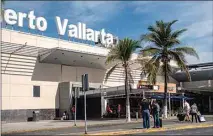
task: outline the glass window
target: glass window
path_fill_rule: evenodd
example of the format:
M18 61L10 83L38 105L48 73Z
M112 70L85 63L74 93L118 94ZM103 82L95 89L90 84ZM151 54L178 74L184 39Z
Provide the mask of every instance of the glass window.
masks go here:
M40 86L33 86L33 97L40 97Z

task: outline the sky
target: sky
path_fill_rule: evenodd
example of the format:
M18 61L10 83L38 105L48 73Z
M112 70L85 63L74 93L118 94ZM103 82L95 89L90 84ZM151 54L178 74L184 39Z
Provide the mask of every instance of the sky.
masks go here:
M49 37L58 37L57 33L57 29L55 21L55 16L59 16L63 19L67 19L69 20L68 24L76 24L79 22L85 23L87 27L98 31L104 28L106 32L107 32L119 37L121 39L128 37L137 40L139 40L141 34L144 34L148 32L147 29L149 25L154 25L156 20L162 20L166 21L179 20L173 26L173 30L186 28L188 30L179 37L182 42L180 46L187 46L194 47L198 53L200 58L199 60L193 57L187 56L187 60L189 64L204 63L209 62L213 62L213 1L181 1L177 2L171 1L71 1L7 1L4 6L4 10L10 8L18 12L22 12L27 13L33 9L36 17L41 16L45 18L48 22L48 26L47 30L42 34ZM27 31L27 23L25 20L24 24L24 28L14 28L22 31ZM31 33L37 33L37 31L31 31ZM66 40L66 36L61 38Z

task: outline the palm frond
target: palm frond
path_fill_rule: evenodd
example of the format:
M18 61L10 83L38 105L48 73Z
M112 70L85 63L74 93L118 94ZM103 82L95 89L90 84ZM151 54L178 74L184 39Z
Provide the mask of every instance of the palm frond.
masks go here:
M166 33L169 34L171 33L171 27L174 23L178 21L179 20L174 20L170 22L169 22L166 29Z
M154 60L156 61L151 61L147 62L144 69L148 75L147 79L150 84L156 84L158 71L159 71L160 63L160 57L156 59Z
M182 34L184 32L188 30L186 29L180 29L182 30L177 30L171 34L172 39L173 38L176 38Z
M106 64L108 64L118 59L118 56L115 54L109 54L111 55L107 56L105 63Z
M186 61L183 54L181 52L177 52L169 51L169 53L173 58L176 63L177 63L178 67L179 67L186 72L187 76L189 80L190 81L191 81L191 77L187 67L186 66Z
M109 69L106 73L104 80L104 82L108 82L107 81L109 77L112 73L118 66L118 65L122 63L118 63L116 64Z
M146 47L140 51L143 57L144 55L144 57L147 56L151 56L157 54L161 52L161 49L156 47L150 46L148 46Z
M194 48L190 47L177 47L173 49L173 51L180 52L181 52L188 55L195 56L198 60L199 58L199 57L197 53Z

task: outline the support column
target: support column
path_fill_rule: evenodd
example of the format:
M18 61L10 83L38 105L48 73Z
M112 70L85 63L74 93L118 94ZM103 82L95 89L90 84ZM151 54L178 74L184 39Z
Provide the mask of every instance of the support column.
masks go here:
M184 97L182 100L182 108L184 108ZM184 96L184 93L182 93L182 96Z
M169 92L169 113L171 117L171 94Z
M69 118L72 118L72 111L71 110L73 106L73 90L74 86L73 88L73 83L70 83L69 94L69 108L68 112L69 114Z
M145 97L145 91L143 89L143 100Z
M104 98L105 97L101 96L101 118L103 118L104 112Z
M105 106L103 105L105 105L104 102L104 97L103 92L100 84L100 88L98 89L100 89L101 99L101 117L102 119L105 112L104 109Z

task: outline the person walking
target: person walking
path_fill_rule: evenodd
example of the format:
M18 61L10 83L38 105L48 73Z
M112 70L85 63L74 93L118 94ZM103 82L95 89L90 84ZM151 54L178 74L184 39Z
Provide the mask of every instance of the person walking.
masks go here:
M144 98L141 103L142 114L143 122L143 128L145 129L149 129L150 127L150 105L147 99Z
M160 107L156 100L153 100L153 108L152 112L153 112L154 123L154 127L152 128L159 128L160 126L160 121L159 117Z
M185 100L184 105L184 111L186 114L185 121L190 121L190 114L189 116L190 112L190 107L189 103Z
M198 109L196 103L194 103L191 107L191 119L193 124L193 120L194 116L195 118L196 123L198 123L197 119L198 121L198 114L197 116L198 112Z

